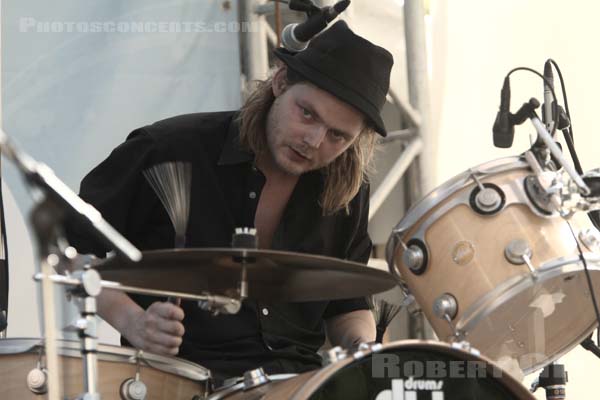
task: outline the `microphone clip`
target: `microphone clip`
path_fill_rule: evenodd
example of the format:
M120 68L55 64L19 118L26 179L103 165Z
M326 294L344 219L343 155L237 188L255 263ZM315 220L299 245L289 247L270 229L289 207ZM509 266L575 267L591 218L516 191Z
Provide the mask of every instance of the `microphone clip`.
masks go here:
M317 6L310 0L290 0L288 5L291 10L297 11L304 12L310 17L320 12L322 9Z
M521 124L525 122L529 118L535 115L535 110L540 106L540 102L536 98L531 98L528 102L524 103L515 114L510 113L510 117L509 120L513 127Z

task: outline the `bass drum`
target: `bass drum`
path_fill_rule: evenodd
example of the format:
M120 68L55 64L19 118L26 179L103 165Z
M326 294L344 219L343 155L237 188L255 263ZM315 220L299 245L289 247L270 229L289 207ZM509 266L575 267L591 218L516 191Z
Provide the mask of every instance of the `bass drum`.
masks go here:
M350 353L337 352L338 359L320 369L302 374L285 380L276 380L254 387L244 387L243 383L213 393L207 400L424 400L484 400L535 399L521 384L490 361L466 349L439 342L421 341L412 340L395 342L384 345L361 345L358 350Z
M584 213L575 214L571 219L565 220L552 210L549 200L539 188L536 177L524 159L512 157L497 160L475 167L452 179L429 194L412 208L394 229L387 247L387 258L390 269L407 292L413 294L440 339L448 342L466 340L485 355L516 376L533 372L561 356L581 342L597 325L592 299L582 258L586 261L595 292L600 296L600 234Z
M98 386L102 400L118 400L130 398L139 398L161 400L203 398L207 391L207 382L210 376L209 370L184 360L142 352L129 348L106 345L98 345ZM10 338L0 340L0 399L39 400L47 398L43 384L45 379L44 368L45 362L43 342L39 339ZM61 368L60 377L62 385L62 397L72 399L83 394L83 372L79 341L59 341L59 363ZM125 394L129 390L130 395Z

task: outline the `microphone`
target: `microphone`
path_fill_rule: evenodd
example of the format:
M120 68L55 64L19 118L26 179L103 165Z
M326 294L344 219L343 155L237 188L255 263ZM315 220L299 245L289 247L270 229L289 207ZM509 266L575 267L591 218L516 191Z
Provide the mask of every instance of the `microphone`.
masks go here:
M509 148L512 146L514 138L514 125L512 124L510 112L510 88L509 77L506 77L501 91L501 99L499 112L497 114L493 127L493 138L494 146L501 148Z
M326 28L328 24L349 6L351 0L341 0L333 6L329 6L319 9L319 11L310 14L307 20L301 23L297 23L286 25L282 31L281 40L283 47L289 51L294 52L299 52L304 50L308 46L308 42L315 36Z
M552 90L554 86L552 67L550 60L547 60L544 66L544 77L546 81L544 81L544 104L542 110L542 118L546 126L546 129L550 132L552 132L554 115L553 114L553 105L555 100L552 94ZM545 82L548 81L549 84Z

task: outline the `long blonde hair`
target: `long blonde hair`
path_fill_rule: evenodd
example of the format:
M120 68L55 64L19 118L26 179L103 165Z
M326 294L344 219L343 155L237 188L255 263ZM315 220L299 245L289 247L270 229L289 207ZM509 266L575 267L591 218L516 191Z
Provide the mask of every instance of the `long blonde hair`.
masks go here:
M358 192L361 186L367 179L368 174L372 169L371 164L376 144L376 132L366 123L363 129L357 138L348 149L322 170L325 180L324 186L319 202L324 215L330 215L342 209L349 213L349 204ZM273 76L265 80L256 82L256 88L252 91L239 113L240 131L240 142L242 146L250 150L256 155L262 154L267 148L265 128L268 113L275 99L272 87ZM288 88L295 84L303 82L303 78L288 69L286 79Z

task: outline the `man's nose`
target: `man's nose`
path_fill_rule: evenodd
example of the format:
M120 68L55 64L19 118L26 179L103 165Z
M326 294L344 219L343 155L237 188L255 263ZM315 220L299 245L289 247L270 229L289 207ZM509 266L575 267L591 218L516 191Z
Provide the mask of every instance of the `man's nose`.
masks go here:
M326 135L328 130L326 126L320 124L311 128L305 135L302 141L311 148L318 149L323 141Z

